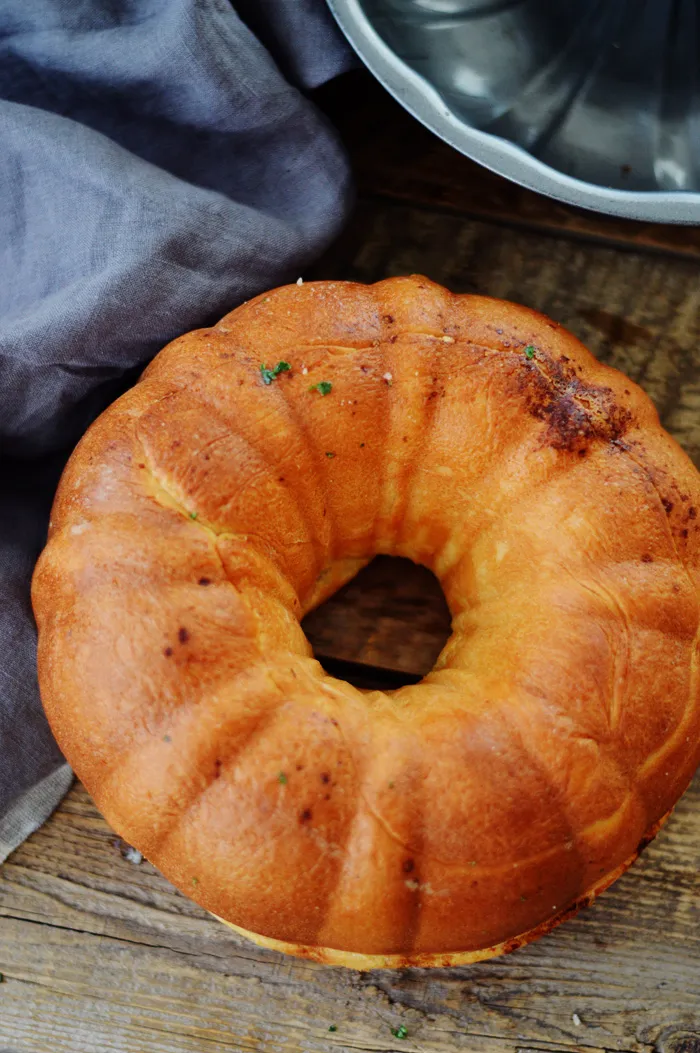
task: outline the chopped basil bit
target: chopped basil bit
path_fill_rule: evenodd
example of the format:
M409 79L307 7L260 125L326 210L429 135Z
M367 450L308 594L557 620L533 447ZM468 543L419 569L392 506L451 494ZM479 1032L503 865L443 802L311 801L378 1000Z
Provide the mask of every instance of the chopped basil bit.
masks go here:
M283 785L286 785L288 780L287 776L284 772L280 771L278 775L278 782Z
M334 451L326 451L326 457L331 459L335 457L336 455Z
M194 512L190 512L189 515L192 520L196 520L198 516L198 514L195 510Z
M291 366L288 362L280 360L272 369L268 368L262 363L260 367L260 371L263 382L266 385L270 385L277 376L281 373L286 372L291 370Z
M318 393L324 396L330 394L332 387L332 383L327 381L322 381L318 383L309 387L310 392L318 391Z
M524 350L525 357L529 360L533 359L535 355L535 349L533 345L528 345Z
M333 1024L328 1027L329 1032L336 1032L337 1030L337 1026Z
M404 1039L407 1037L408 1031L404 1025L401 1025L396 1028L392 1028L391 1031L392 1035L399 1039Z
M193 877L192 880L192 884L193 886L197 886L199 884L199 880L197 877Z

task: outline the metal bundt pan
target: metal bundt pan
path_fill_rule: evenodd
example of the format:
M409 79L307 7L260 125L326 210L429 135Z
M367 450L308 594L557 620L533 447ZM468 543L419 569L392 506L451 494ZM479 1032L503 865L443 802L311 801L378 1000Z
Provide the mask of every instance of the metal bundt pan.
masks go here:
M415 117L460 151L519 184L577 206L641 220L680 223L700 223L700 0L327 0L340 26L368 68Z

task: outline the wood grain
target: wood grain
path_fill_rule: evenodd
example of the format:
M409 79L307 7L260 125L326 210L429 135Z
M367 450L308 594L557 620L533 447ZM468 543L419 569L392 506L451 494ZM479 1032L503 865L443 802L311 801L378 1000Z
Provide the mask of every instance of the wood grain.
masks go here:
M700 777L637 865L591 908L543 940L508 957L456 970L358 973L285 958L242 941L174 890L148 863L132 864L83 789L77 786L52 819L10 858L0 874L0 1053L198 1053L258 1050L264 1053L330 1053L334 1051L424 1051L428 1053L700 1053ZM373 113L372 93L341 113L363 190L353 223L315 270L316 276L370 280L418 270L456 290L506 296L545 311L577 332L599 357L627 371L650 392L666 424L700 465L700 232L636 226L567 210L495 180L450 151L395 109ZM330 662L351 662L367 677L417 677L430 666L449 628L442 594L428 573L403 562L380 559L305 622L313 645ZM391 1034L402 1025L408 1030L404 1040Z
M696 780L667 827L634 868L591 908L540 942L510 956L474 966L445 970L376 971L365 975L286 958L244 942L175 891L148 863L132 864L83 789L78 786L50 822L13 855L0 873L0 967L6 979L0 987L0 1045L19 1053L128 1051L267 1050L283 1053L324 1053L337 1050L510 1051L521 1049L560 1050L687 1051L700 1049L700 882L696 852L700 841L700 779ZM390 1030L403 1024L409 1033L405 1040L394 1039Z
M302 624L316 654L331 673L341 673L339 662L360 663L361 670L345 670L346 678L354 681L369 665L377 682L387 683L386 672L407 673L413 676L393 678L404 683L422 677L432 668L450 632L450 615L440 586L431 572L405 559L378 557L322 606L308 615ZM328 662L327 658L336 659L335 668Z

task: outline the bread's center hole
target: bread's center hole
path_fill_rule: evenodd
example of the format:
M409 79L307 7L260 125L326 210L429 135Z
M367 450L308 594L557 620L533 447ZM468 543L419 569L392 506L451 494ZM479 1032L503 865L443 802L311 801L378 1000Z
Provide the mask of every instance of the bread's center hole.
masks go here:
M403 558L378 556L353 579L323 604L303 618L302 627L314 650L314 654L326 671L361 688L392 689L417 682L431 670L450 633L450 615L441 586L432 572Z

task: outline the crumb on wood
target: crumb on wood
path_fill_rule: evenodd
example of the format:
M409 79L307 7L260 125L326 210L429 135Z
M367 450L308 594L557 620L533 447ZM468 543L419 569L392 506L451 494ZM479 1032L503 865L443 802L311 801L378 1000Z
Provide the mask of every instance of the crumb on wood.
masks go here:
M114 843L123 858L134 865L138 865L142 863L144 858L141 852L132 846L118 839Z

